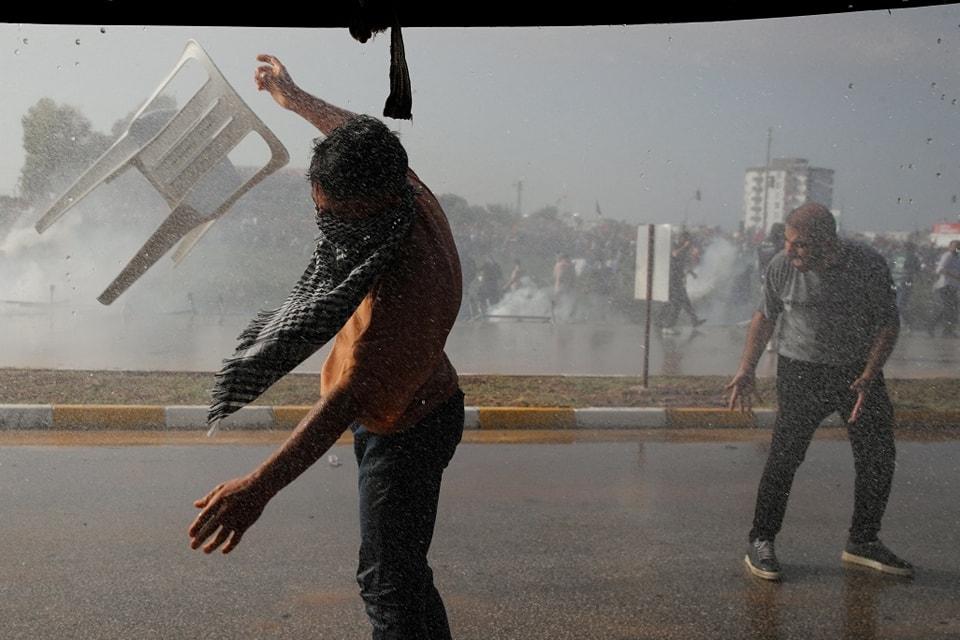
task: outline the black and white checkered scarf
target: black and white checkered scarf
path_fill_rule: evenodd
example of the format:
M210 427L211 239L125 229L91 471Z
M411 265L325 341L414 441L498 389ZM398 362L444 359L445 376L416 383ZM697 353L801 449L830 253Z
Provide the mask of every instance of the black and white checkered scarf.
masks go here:
M414 214L412 189L408 189L402 203L397 207L366 218L345 220L333 214L317 215L317 224L320 231L311 261L289 295L279 308L261 311L241 334L235 355L225 359L222 369L216 375L208 417L209 435L215 433L221 420L256 399L269 387L312 355L337 334L362 301L394 255L397 247L409 232Z

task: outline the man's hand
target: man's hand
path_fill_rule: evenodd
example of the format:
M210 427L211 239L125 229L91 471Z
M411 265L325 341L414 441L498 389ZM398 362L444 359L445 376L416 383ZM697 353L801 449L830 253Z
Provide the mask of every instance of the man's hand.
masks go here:
M258 54L257 60L266 64L259 66L255 71L254 77L257 90L268 91L278 104L287 109L291 108L291 102L300 90L282 63L274 56L267 54Z
M739 405L741 412L751 411L752 407L752 399L756 391L756 381L754 372L745 372L741 371L725 386L724 391L730 393L729 409L732 411Z
M848 420L848 424L854 423L859 416L867 400L872 382L872 379L864 376L860 376L850 385L850 390L857 393L857 400L851 412Z
M266 493L254 485L253 481L247 476L219 484L209 494L193 503L201 511L188 530L188 534L191 538L190 547L196 549L204 545L202 549L205 553L211 553L223 544L222 554L229 553L238 545L244 533L260 516L270 498ZM211 540L204 544L212 536Z

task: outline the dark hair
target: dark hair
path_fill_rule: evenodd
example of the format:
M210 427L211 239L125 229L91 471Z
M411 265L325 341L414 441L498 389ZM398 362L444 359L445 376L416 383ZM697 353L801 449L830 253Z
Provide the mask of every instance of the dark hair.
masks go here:
M341 200L400 191L407 182L408 157L397 136L388 129L384 123L373 117L362 115L352 117L314 145L310 167L307 176L311 183L317 183L332 200Z
M815 203L807 203L791 211L786 218L785 225L800 231L804 231L810 234L814 238L820 240L833 240L837 238L837 228L835 216L825 206Z

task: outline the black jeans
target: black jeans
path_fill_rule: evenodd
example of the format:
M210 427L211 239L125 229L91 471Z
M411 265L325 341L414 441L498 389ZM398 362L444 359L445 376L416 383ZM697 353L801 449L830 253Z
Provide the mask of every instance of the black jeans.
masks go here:
M778 361L777 386L779 406L770 451L759 486L754 519L749 539L773 540L781 528L794 476L802 461L815 431L822 421L836 410L846 422L858 396L848 388L862 372L863 366L830 366L794 360L781 356ZM895 463L895 451L893 410L881 372L874 381L867 400L857 420L847 426L854 456L855 478L854 512L849 534L854 544L876 540L891 489Z
M373 625L373 640L449 640L451 636L443 602L433 582L433 575L427 561L427 555L433 536L442 476L462 436L464 421L464 394L459 390L411 429L392 435L378 435L368 431L358 424L352 425L358 469L361 544L357 577L366 612Z
M950 286L946 286L934 291L935 296L934 305L934 313L930 321L928 329L931 334L933 334L938 324L942 323L944 335L949 336L955 335L960 314L960 301L958 301L958 290Z

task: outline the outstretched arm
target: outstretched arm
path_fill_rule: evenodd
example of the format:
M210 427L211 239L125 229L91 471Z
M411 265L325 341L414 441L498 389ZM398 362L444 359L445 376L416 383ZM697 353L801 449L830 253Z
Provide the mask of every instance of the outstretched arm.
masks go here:
M250 474L219 484L208 494L195 502L194 506L201 510L188 530L191 548L210 553L222 546L222 553L229 553L239 544L246 530L257 521L270 499L324 455L359 413L359 403L355 392L341 389L320 400L304 418L283 445Z
M851 424L856 421L862 411L868 397L870 388L875 378L880 372L895 346L900 331L899 318L895 317L890 323L879 328L872 344L864 370L861 374L851 385L850 389L858 394L858 398L848 420Z
M331 104L304 91L295 83L284 65L274 56L267 54L259 54L256 59L264 64L256 68L254 80L259 90L269 92L279 105L298 114L315 126L326 135L356 114Z
M752 319L748 332L746 343L739 370L732 380L726 386L724 390L730 392L729 409L733 410L739 405L740 411L746 411L752 408L752 400L756 387L755 370L761 356L774 331L775 321L766 318L761 312L757 311Z

